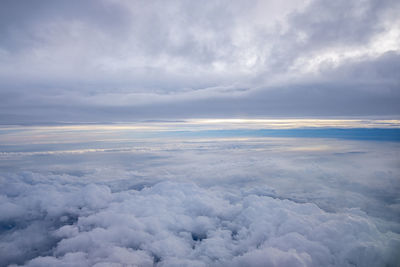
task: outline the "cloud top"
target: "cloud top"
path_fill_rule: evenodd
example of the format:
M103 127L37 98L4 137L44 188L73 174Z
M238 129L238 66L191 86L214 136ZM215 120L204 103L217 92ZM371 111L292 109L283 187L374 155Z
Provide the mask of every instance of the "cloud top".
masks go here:
M141 266L296 266L397 266L400 243L400 208L398 194L400 188L399 177L398 143L296 138L279 138L263 139L255 138L227 139L161 140L124 144L124 148L83 150L71 153L46 151L39 153L27 153L33 148L28 145L19 146L20 153L2 153L0 164L0 261L2 266L13 264L29 266L102 266L134 264ZM62 147L76 144L58 144Z
M24 263L27 259L25 266L71 265L80 266L96 266L133 264L140 266L180 266L322 266L396 266L395 250L400 246L398 234L381 232L369 219L367 215L359 210L349 210L337 213L327 213L314 204L294 202L243 191L236 194L219 190L205 190L193 184L165 182L138 191L132 190L112 193L107 186L91 184L84 186L35 183L30 185L20 180L18 185L28 189L30 193L18 193L18 197L4 199L2 206L3 226L8 223L10 230L2 237L3 263ZM21 224L26 222L30 225L24 228Z

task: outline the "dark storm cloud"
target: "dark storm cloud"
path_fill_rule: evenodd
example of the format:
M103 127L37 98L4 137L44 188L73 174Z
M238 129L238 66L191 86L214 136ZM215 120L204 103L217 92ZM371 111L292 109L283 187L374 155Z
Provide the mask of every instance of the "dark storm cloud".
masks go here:
M251 116L380 115L398 115L400 111L396 106L400 99L398 71L400 63L400 21L395 17L400 5L394 1L313 1L309 2L293 1L270 2L262 1L243 2L239 1L207 1L203 3L176 1L166 3L155 1L44 1L2 1L0 10L0 119L2 123L52 121L113 121L165 117Z

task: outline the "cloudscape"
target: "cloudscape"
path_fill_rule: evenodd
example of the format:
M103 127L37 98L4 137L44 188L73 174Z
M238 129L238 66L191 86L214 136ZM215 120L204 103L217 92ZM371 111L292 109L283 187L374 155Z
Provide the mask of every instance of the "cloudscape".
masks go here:
M332 1L314 0L196 1L88 0L54 1L2 0L0 4L0 267L28 266L32 267L143 266L283 267L318 266L400 267L400 17L400 2L392 0Z
M399 115L399 72L400 64L399 48L400 24L398 16L400 5L398 1L302 1L298 0L268 1L123 1L103 0L99 1L4 1L0 5L0 64L1 112L0 123L64 121L83 122L127 121L158 118L189 117L300 116Z

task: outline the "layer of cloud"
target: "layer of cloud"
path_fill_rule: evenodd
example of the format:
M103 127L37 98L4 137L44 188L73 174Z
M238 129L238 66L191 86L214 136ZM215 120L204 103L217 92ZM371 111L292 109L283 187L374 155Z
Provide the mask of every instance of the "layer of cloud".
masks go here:
M140 266L265 266L396 266L399 260L396 253L400 247L399 168L397 143L363 142L316 139L271 139L244 139L180 140L154 140L147 142L127 143L120 148L117 141L110 145L116 147L105 151L95 150L96 146L90 145L93 150L83 151L33 154L22 151L31 151L32 147L24 145L20 147L21 153L3 153L1 163L0 248L2 265L15 264L33 266L109 266L135 263Z
M144 118L155 118L233 116L258 116L373 115L398 115L399 83L398 79L400 23L397 17L399 6L397 1L379 1L371 0L352 3L345 1L281 1L277 2L251 1L244 3L240 1L208 1L200 4L176 1L166 3L155 1L71 1L64 3L43 0L35 3L8 1L2 1L0 36L0 105L2 122L89 121L126 121Z
M139 191L133 190L111 193L110 187L92 184L83 186L47 183L34 177L32 182L22 178L6 183L8 197L1 202L3 232L1 245L3 263L21 263L32 258L24 266L47 266L52 265L97 266L133 264L140 266L178 266L322 266L396 266L395 254L400 245L399 235L392 232L381 232L366 214L357 209L334 213L327 213L313 204L276 199L263 195L269 191L227 193L221 190L204 190L193 184L163 182Z

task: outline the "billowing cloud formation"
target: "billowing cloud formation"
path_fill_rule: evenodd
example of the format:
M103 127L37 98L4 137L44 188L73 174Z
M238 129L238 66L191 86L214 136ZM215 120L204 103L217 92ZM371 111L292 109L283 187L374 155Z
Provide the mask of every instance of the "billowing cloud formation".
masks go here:
M397 143L348 141L317 139L273 139L247 138L246 139L176 140L127 143L124 147L102 151L82 151L29 153L39 149L33 146L9 147L15 151L1 153L0 252L2 265L13 264L31 266L122 266L127 263L142 266L246 266L396 266L399 261L397 252L400 247L399 163Z
M153 118L245 116L378 115L399 115L399 81L397 71L399 67L400 22L397 15L400 10L398 1L379 1L371 0L358 2L338 1L331 3L319 0L307 1L209 1L198 3L179 1L160 2L156 1L69 1L65 3L43 0L32 2L1 1L0 16L0 111L2 122L107 121L124 121Z
M30 190L2 203L2 212L4 227L18 228L4 238L2 246L6 262L22 262L32 256L41 255L28 262L25 266L61 266L65 264L77 266L108 266L114 263L153 267L153 261L159 266L348 266L374 266L395 265L395 248L400 247L399 236L392 233L382 233L368 218L366 214L357 210L331 214L320 209L314 204L298 203L245 192L237 194L227 193L220 190L204 190L192 184L162 182L140 191L133 190L111 193L109 187L92 184L80 187L35 182L31 184L18 181L18 186ZM24 228L22 222L31 224ZM34 246L38 251L31 251Z

